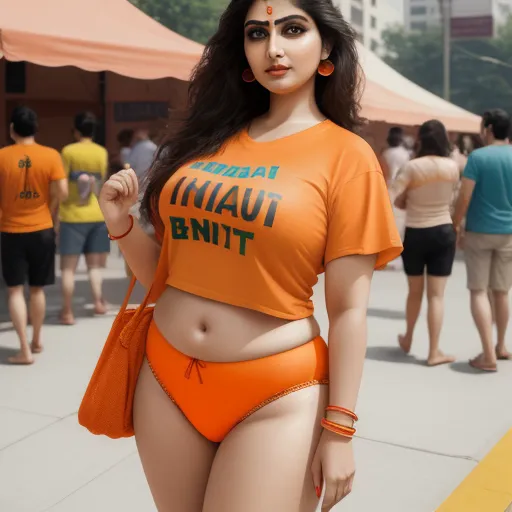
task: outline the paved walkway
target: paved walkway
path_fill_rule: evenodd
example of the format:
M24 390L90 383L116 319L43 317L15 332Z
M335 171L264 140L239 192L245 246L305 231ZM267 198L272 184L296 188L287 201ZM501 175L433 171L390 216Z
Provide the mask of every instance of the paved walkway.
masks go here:
M443 348L457 356L459 361L450 367L428 368L422 364L427 352L426 319L422 316L411 356L404 356L396 349L396 334L402 330L405 281L401 273L379 272L374 280L369 315L369 345L365 373L358 410L361 420L355 445L358 470L353 494L337 510L346 512L432 512L442 503L512 425L510 386L512 379L512 363L501 363L498 374L477 374L465 362L479 351L478 338L469 315L463 265L458 263L448 288L446 322L443 334ZM45 332L46 350L32 367L23 368L0 365L0 512L151 512L155 509L145 482L133 440L112 441L90 435L77 424L77 409L113 318L92 318L87 304L90 300L86 282L80 282L76 306L81 312L77 326L67 328L56 325L59 297L56 289L49 294L51 318ZM107 279L107 298L116 305L121 301L126 285L120 260L111 257ZM0 362L15 351L16 340L8 324L0 324ZM321 281L316 292L317 315L325 333L327 322Z

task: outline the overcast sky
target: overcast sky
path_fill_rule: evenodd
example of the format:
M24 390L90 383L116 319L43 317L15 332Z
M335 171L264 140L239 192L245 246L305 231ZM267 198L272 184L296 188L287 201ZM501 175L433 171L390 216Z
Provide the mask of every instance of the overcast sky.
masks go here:
M387 0L387 1L391 6L400 11L402 11L404 2L403 0Z

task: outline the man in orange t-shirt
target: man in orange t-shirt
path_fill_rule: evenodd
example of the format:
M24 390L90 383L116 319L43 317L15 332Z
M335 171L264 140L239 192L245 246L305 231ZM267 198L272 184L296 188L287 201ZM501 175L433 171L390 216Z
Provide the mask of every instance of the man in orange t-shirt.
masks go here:
M0 150L0 221L2 274L8 288L9 310L14 327L19 337L21 348L20 352L8 361L13 364L31 364L34 360L32 354L42 351L40 335L45 315L45 300L44 287L55 283L55 239L53 216L57 214L58 204L67 197L67 182L61 158L57 151L37 144L34 138L38 125L36 113L26 107L17 107L11 117L10 134L15 144ZM24 295L24 285L27 280L30 287L30 316L33 329L32 343L30 347L27 338L27 307Z

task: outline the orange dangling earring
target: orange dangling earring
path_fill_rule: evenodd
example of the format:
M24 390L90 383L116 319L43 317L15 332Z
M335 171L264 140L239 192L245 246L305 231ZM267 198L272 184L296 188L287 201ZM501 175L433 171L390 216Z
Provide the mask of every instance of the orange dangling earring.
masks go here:
M256 79L251 69L249 68L248 68L243 71L242 76L243 81L247 83L251 83L255 81Z
M322 76L327 77L333 74L335 67L333 63L329 60L325 60L321 61L318 67L318 73Z

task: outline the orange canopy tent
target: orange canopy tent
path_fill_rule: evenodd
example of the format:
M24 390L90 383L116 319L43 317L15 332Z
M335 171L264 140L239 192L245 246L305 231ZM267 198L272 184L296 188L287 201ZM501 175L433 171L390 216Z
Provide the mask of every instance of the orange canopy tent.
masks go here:
M451 108L429 106L394 92L377 83L367 79L362 102L362 116L371 121L380 121L390 124L410 126L418 126L429 119L437 119L443 122L448 131L466 133L479 133L481 118L467 111L459 112L452 110L459 108L448 103Z
M172 32L141 12L126 0L91 0L79 3L74 0L0 0L0 52L10 61L24 60L44 66L74 66L90 71L110 71L133 78L148 79L172 77L186 81L202 53L203 46ZM362 101L364 117L372 121L416 126L431 118L442 120L450 131L479 132L480 118L424 90L395 71L370 51L359 45L359 51L366 77L366 86Z
M152 79L170 77L186 80L202 54L203 46L174 33L144 14L126 0L89 0L85 3L71 0L0 0L0 52L9 61L26 61L45 66L54 67L71 65L90 71L112 71L121 75L143 79Z
M430 119L438 119L444 123L448 131L470 133L479 133L481 118L429 92L406 78L388 65L375 54L359 44L358 49L366 80L365 88L362 101L362 113L368 120L412 126L420 125Z

